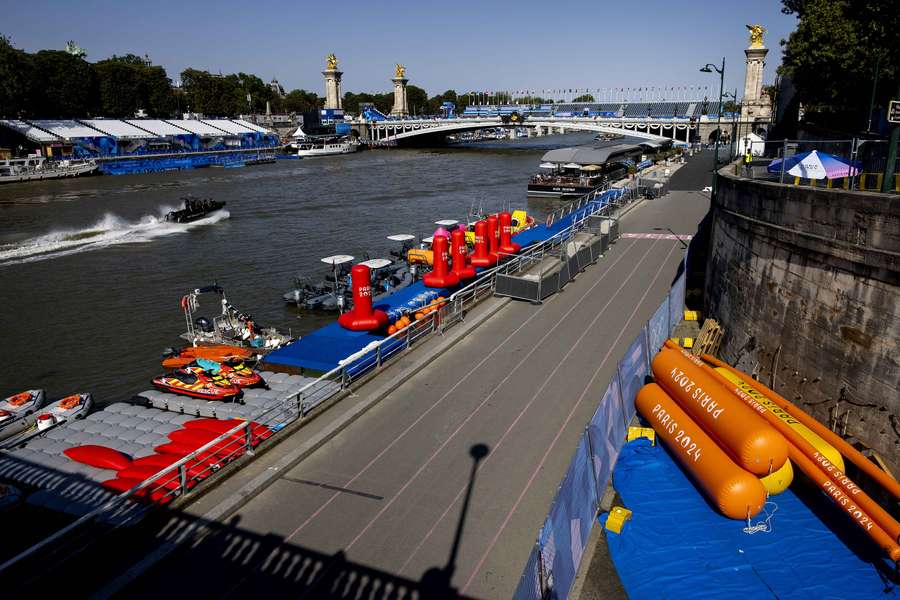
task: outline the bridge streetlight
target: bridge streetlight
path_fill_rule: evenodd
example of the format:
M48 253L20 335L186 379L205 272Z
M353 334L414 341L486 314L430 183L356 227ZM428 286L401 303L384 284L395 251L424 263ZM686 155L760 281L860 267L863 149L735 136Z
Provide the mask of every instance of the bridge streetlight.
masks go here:
M714 165L712 181L712 197L716 198L717 188L718 160L719 152L719 144L721 133L721 122L722 102L724 89L725 56L723 57L721 68L713 64L709 63L700 69L701 72L708 73L716 72L720 74L720 82L719 103L717 111L717 127L715 145Z

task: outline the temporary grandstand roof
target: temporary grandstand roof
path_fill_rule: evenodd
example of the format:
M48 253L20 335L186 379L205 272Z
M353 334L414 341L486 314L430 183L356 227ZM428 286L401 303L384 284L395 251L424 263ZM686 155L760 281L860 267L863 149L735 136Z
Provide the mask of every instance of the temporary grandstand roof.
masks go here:
M49 132L45 131L30 124L19 120L0 120L0 125L12 129L25 136L30 140L37 143L59 141L59 137Z
M48 131L64 139L69 140L88 137L100 137L106 135L100 131L82 124L74 120L32 120L31 123L40 128Z
M255 133L255 130L233 121L225 119L219 119L211 120L207 119L202 122L231 134L239 135L249 133Z
M206 122L197 120L181 119L170 119L168 122L197 135L212 136L228 135L225 131Z
M125 121L141 129L146 130L158 136L179 135L183 135L191 133L182 128L177 127L166 121L154 119L135 119Z
M639 145L627 144L616 144L599 148L588 146L580 146L555 149L543 154L542 162L561 164L566 163L575 163L579 165L595 164L601 165L618 156L634 152L638 152L642 149Z
M125 121L114 119L83 119L82 122L91 127L118 139L145 139L159 136L135 126Z
M263 127L247 121L243 119L233 119L232 121L250 129L257 132L264 133L268 133L268 130Z

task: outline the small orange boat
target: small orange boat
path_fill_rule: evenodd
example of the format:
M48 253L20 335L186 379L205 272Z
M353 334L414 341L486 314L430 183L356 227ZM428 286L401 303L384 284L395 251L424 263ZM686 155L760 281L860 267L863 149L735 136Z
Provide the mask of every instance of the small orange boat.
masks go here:
M252 349L225 344L212 344L210 345L188 346L179 351L172 349L164 353L162 365L165 369L173 369L185 367L198 359L205 359L220 362L229 362L233 360L243 361L252 359L255 355Z

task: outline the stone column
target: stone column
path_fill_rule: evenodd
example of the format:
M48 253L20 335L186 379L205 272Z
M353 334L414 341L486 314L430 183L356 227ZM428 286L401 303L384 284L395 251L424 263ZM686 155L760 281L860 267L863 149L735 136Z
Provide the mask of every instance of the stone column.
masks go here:
M325 79L325 88L326 96L325 109L342 109L341 78L343 73L335 68L328 68L322 72Z
M392 116L403 117L409 115L407 96L407 87L408 79L404 77L398 77L396 76L391 79L394 85L394 104L390 114Z
M761 114L763 107L762 94L763 72L768 49L764 47L752 47L745 49L746 61L745 86L741 114L742 120L758 117L768 117L771 115Z

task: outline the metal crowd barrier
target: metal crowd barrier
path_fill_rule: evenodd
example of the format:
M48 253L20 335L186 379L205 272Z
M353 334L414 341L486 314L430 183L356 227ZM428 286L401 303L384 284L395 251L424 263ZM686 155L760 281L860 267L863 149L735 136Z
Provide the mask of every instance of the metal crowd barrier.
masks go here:
M291 423L303 419L315 408L362 379L374 374L394 358L436 334L440 334L464 320L465 314L482 300L493 295L498 274L518 272L556 250L580 231L588 227L591 217L607 215L634 198L617 197L601 203L595 210L585 212L569 226L544 241L529 247L500 264L484 271L470 284L455 292L445 301L431 304L438 309L398 332L342 360L339 365L303 387L280 404L265 412L253 422L243 421L196 450L137 485L113 498L0 565L0 574L43 550L48 550L72 536L93 534L86 529L92 524L102 523L116 529L136 522L153 506L167 505L177 498L186 496L203 481L231 462L246 455L251 457L258 447ZM609 190L589 194L567 209L567 215L586 207Z

